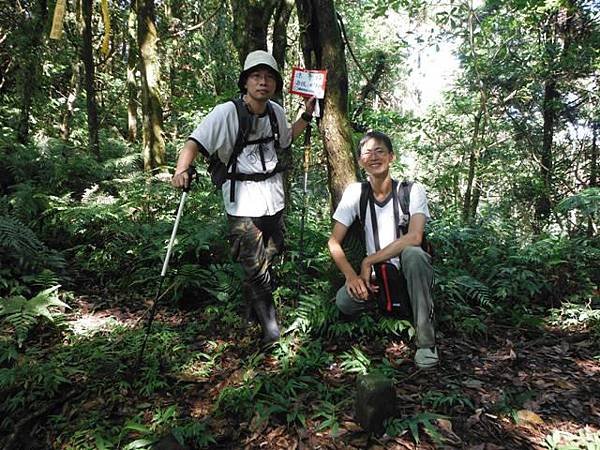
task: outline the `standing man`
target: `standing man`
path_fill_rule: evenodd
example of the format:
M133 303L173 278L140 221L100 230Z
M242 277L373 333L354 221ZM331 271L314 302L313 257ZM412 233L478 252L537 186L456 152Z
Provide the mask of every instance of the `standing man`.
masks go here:
M343 314L354 317L367 309L377 288L372 282L371 275L373 264L390 262L400 269L406 279L416 333L416 346L415 363L420 368L429 368L435 366L439 360L435 339L433 320L434 309L431 293L433 274L430 255L421 249L425 223L430 218L424 186L413 183L410 193L408 231L398 237L397 230L401 224L396 222L393 202L399 195L392 195L393 181L389 174L390 165L395 158L389 137L381 132L370 131L361 139L358 149L359 165L365 170L373 197L374 208L366 208L363 219L367 256L362 260L360 274L356 273L346 257L341 245L349 227L359 216L362 183L353 183L347 187L333 216L334 224L328 245L332 258L346 279L345 285L336 293L336 305ZM371 211L375 212L380 250L376 249Z
M223 199L228 221L230 246L233 259L240 263L244 271L243 291L251 315L255 315L261 326L263 334L261 345L266 346L278 340L280 335L273 298L270 268L276 255L282 252L284 236L283 211L285 198L282 173L277 168L278 157L277 152L290 146L292 141L304 130L312 118L315 105L315 98L305 99L305 109L300 118L290 126L283 108L271 100L277 90L281 90L283 83L276 61L268 52L257 50L248 54L238 82L243 104L249 114L250 126L239 155L230 160L238 135L239 123L236 103L228 102L216 106L202 121L188 139L180 153L172 185L181 189L190 182L187 170L200 152L207 158L216 153L227 172L222 188Z

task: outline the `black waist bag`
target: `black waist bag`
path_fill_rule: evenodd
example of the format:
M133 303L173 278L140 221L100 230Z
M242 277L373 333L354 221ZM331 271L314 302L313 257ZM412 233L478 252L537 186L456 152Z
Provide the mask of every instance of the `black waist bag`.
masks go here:
M395 265L391 263L379 263L374 265L375 281L378 287L378 305L382 313L399 318L411 319L411 309L406 280L403 274L399 272Z

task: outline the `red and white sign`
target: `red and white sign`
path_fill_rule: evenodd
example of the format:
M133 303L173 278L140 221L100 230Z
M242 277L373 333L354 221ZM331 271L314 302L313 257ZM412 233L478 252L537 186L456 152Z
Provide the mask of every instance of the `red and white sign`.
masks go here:
M292 71L290 90L290 93L297 94L305 97L309 97L313 96L323 100L326 86L327 70L313 70L294 67Z

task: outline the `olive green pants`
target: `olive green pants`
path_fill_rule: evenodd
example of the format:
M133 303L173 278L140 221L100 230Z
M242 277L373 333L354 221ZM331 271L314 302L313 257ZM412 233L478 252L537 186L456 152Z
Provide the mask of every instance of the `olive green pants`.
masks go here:
M433 269L431 263L431 257L419 247L406 247L400 255L401 269L406 279L416 334L416 348L434 347L435 343L434 316L434 307L431 293L433 281ZM348 316L356 316L375 307L375 298L364 301L350 296L345 285L338 290L336 297L336 305L341 312Z

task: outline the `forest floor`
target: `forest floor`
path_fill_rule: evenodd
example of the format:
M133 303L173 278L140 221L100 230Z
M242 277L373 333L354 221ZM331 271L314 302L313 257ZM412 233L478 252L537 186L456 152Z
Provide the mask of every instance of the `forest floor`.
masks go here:
M155 376L159 387L144 393L110 373L110 367L96 367L87 377L106 378L103 392L93 389L61 400L48 414L37 417L26 427L34 434L45 434L44 441L58 448L72 448L74 431L47 424L49 413L72 417L101 414L104 421L118 423L138 411L139 421L152 422L151 408L176 405L179 418L202 422L213 440L201 448L228 449L401 449L459 448L474 449L600 448L600 364L597 338L584 329L562 329L546 326L525 329L490 324L486 334L475 337L453 334L442 328L439 334L440 365L433 370L418 370L412 360L414 353L412 345L399 337L315 338L310 351L318 347L321 354L310 367L293 372L294 358L307 343L294 336L287 337L279 349L265 355L254 350L258 329L240 330L222 323L218 327L186 329L192 324L212 319L203 317L201 311L170 307L157 312L155 331L165 326L186 335L177 348L192 359L197 355L195 370L186 372L175 370L166 359L160 363ZM354 417L354 396L357 373L345 369L339 356L356 346L372 360L388 360L397 396L399 432L393 437L386 434L377 436L364 432ZM144 304L133 301L124 309L124 300L107 301L100 296L75 299L78 308L67 315L71 329L94 328L117 322L126 329L135 327L142 329ZM245 396L235 397L228 403L223 394L228 388L230 394L253 381L261 380L263 393L250 398L250 403L264 399L249 416ZM277 393L279 379L301 378L295 388ZM182 448L169 436L153 448ZM270 398L276 399L283 408L264 411ZM141 377L147 368L143 364L137 373L125 373L126 377ZM319 394L307 392L310 386L319 386ZM120 389L117 395L110 395L109 389ZM327 415L323 409L328 403L331 407ZM124 448L114 443L109 448ZM62 437L52 442L52 435Z

